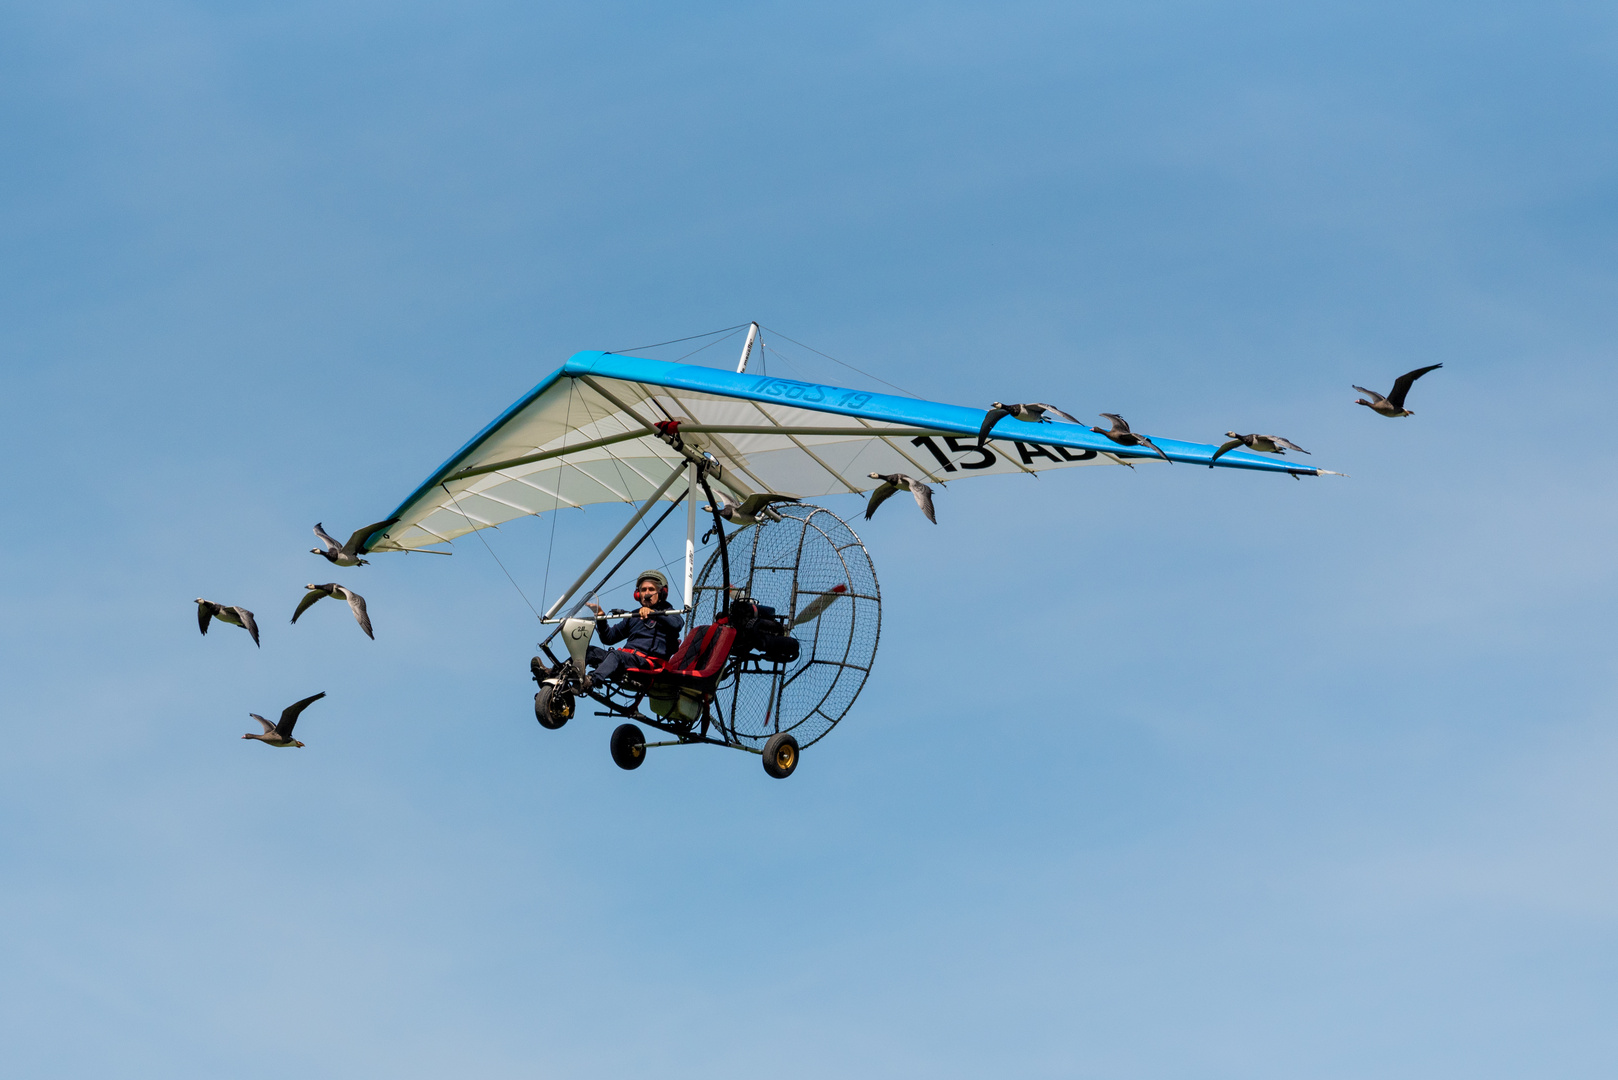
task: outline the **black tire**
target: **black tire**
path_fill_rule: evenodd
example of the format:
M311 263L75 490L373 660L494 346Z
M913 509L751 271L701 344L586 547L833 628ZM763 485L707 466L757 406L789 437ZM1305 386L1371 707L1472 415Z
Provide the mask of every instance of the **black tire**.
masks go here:
M543 686L535 696L534 705L536 719L542 727L553 730L558 729L565 725L574 713L574 697L554 686Z
M763 752L763 767L772 778L783 779L791 775L797 766L800 756L798 743L793 735L783 732L772 736L765 745Z
M645 737L643 731L636 724L626 723L617 727L611 735L610 748L612 759L621 769L630 770L638 768L645 761Z

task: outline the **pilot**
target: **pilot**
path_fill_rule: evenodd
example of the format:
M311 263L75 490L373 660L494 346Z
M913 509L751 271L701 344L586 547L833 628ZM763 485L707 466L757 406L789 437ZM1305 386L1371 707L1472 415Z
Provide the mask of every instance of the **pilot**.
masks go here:
M645 570L638 575L635 594L639 609L615 624L606 623L606 613L594 602L587 604L596 615L599 638L603 646L623 642L619 649L609 650L591 645L587 652L587 661L594 669L593 680L617 680L627 668L642 666L645 658L667 659L678 647L683 620L667 601L668 585L666 577L658 570Z

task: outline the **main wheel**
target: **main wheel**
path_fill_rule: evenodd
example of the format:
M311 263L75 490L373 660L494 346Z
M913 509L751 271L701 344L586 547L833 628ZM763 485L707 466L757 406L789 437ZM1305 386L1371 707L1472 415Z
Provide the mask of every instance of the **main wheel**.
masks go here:
M793 774L799 760L799 745L792 734L783 732L773 736L767 741L763 750L763 767L772 778L783 779Z
M541 687L534 700L535 715L539 724L548 729L558 729L565 725L574 713L574 699L572 695L554 686L547 685Z
M613 760L621 769L630 770L637 768L645 761L645 737L643 731L636 724L626 723L619 726L613 731L610 741L610 749Z

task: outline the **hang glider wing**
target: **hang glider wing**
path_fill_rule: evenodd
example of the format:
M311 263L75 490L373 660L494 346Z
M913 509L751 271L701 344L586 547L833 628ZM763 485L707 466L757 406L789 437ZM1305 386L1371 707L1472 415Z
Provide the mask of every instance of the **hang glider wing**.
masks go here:
M597 503L643 501L664 487L663 498L679 498L685 486L663 483L684 457L655 426L678 420L678 437L688 449L712 455L721 468L709 479L741 498L761 490L808 498L868 492L880 483L867 474L903 472L935 483L979 475L1031 473L1054 468L1162 461L1150 448L1123 448L1081 426L1001 420L984 448L976 444L983 410L760 375L731 372L599 352L580 352L513 405L448 460L391 514L399 521L369 538L369 551L419 549L523 516ZM1245 451L1232 451L1212 463L1218 467L1316 475L1320 470ZM1209 465L1215 446L1153 438L1175 462Z

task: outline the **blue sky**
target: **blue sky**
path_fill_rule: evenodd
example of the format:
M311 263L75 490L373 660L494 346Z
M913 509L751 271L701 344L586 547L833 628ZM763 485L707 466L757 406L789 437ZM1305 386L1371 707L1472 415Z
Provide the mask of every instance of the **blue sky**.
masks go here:
M1610 414L1618 241L1618 20L1602 5L1489 4L517 5L63 4L0 7L0 436L10 468L0 658L7 700L0 808L0 1043L28 1076L446 1076L1610 1077L1617 1066L1618 893ZM383 515L467 437L578 348L620 349L752 320L938 401L1046 400L1180 439L1274 430L1352 479L1293 480L1188 468L1093 469L950 485L935 527L904 511L862 525L886 598L879 667L852 715L781 784L737 753L668 751L632 775L612 766L598 718L543 732L529 710L533 618L480 545L446 559L387 557L344 577L371 600L374 645L332 610L286 626L303 584L333 576L307 551L316 519L340 534ZM610 510L507 526L489 541L533 597L623 518ZM250 719L320 689L293 753L241 742ZM1352 390L1437 361L1397 423L1355 407ZM259 612L263 650L229 627L199 638L190 599L201 594ZM775 338L770 371L874 389L876 384Z

